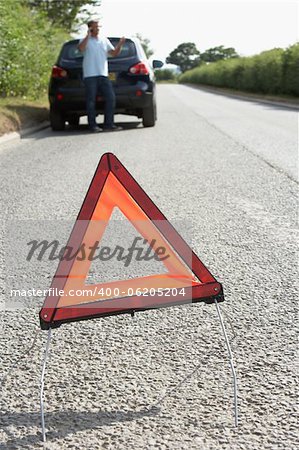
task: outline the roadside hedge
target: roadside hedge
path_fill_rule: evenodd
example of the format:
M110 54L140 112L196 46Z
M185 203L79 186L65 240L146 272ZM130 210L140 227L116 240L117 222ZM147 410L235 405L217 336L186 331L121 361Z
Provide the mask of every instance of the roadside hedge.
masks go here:
M42 96L46 93L50 74L51 67L55 62L61 43L69 38L69 35L63 30L52 26L45 16L36 13L32 13L22 2L13 0L0 0L0 23L1 35L0 58L0 94L2 97L11 96L25 96L35 99Z
M173 70L167 69L159 69L155 70L155 76L157 81L175 81L177 77Z
M213 63L201 65L196 68L186 72L179 77L179 82L184 83L205 84L220 87L224 87L256 93L269 94L299 96L299 43L297 43L285 49L276 48L251 57L242 57L223 60Z

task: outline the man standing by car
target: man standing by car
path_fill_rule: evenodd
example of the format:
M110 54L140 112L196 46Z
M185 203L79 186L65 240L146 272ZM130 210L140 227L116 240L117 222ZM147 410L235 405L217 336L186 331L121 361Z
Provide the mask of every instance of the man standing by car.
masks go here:
M98 90L102 91L105 101L105 116L103 129L106 131L112 131L120 129L114 123L115 94L111 82L108 77L108 55L112 56L116 56L120 53L122 45L125 41L124 37L121 38L115 48L107 38L103 37L99 37L99 26L97 21L90 21L87 23L88 29L88 33L85 38L81 40L78 46L79 50L83 53L83 75L86 92L86 104L89 128L93 132L98 132L103 131L96 125L96 98Z

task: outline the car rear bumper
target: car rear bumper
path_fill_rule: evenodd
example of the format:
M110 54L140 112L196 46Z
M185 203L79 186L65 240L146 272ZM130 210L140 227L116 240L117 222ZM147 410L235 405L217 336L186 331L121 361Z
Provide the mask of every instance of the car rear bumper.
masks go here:
M131 110L133 115L137 110L141 110L150 106L152 102L153 92L149 91L149 86L147 83L141 82L132 86L114 87L116 98L116 102L115 113L130 113ZM54 93L49 92L49 98L50 106L66 114L73 114L86 115L86 101L84 88L80 89L67 89L62 87ZM104 98L99 94L96 101L96 109L97 113L104 113Z

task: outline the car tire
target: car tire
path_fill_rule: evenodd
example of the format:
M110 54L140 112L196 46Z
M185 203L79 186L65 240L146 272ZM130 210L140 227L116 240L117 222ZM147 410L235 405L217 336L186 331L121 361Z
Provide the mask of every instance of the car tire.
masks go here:
M142 122L144 127L151 127L155 126L155 122L157 117L156 108L156 103L154 102L153 101L149 108L144 108L143 111L142 118Z
M79 125L80 117L76 114L74 114L70 116L67 119L67 120L70 126L77 128Z
M63 131L65 128L65 120L61 112L51 108L50 111L50 124L53 131Z

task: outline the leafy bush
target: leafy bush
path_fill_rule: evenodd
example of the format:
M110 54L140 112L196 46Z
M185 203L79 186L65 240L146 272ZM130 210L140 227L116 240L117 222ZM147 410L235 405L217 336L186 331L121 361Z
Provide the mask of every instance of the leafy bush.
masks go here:
M155 70L155 76L158 82L159 81L172 81L176 80L176 75L173 70L167 69L157 69L159 70Z
M62 42L66 40L69 36L63 30L53 27L44 15L37 13L33 13L25 6L21 2L12 0L0 0L0 27L2 37L0 51L0 95L5 96L27 96L33 98L37 98L46 93L49 77L51 67L54 63L57 56L57 52Z
M294 95L299 96L299 81L298 83L299 77L299 43L292 46L287 49L286 50L283 55L282 62L283 67L282 72L282 87L285 94Z
M186 72L179 77L179 82L184 83L206 84L221 87L226 87L251 92L267 94L285 94L299 96L298 72L299 64L299 43L291 46L285 50L281 49L275 49L263 52L261 54L250 57L235 58L202 65L196 68Z

